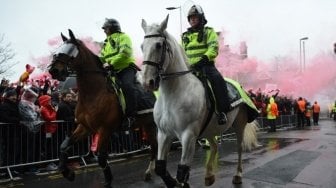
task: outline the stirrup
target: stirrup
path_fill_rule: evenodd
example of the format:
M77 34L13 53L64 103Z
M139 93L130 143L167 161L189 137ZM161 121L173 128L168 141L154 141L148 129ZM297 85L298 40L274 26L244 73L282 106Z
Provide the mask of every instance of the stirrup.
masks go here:
M225 113L224 112L220 112L217 114L218 118L218 123L219 125L223 125L226 124L227 120L227 117Z
M135 118L131 116L129 117L124 118L123 122L122 123L122 128L125 130L130 130L133 125L135 121Z

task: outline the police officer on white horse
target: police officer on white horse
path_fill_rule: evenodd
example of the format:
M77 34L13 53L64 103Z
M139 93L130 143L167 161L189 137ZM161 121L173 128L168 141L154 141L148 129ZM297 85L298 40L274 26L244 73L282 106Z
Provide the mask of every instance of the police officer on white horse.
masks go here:
M188 13L188 21L191 27L187 31L183 33L182 38L182 45L185 51L192 68L197 72L201 72L210 82L213 91L215 96L216 104L216 111L218 118L218 124L222 125L226 123L227 121L226 113L229 111L229 106L227 90L226 83L221 75L215 66L215 61L214 61L218 54L219 47L217 34L213 28L205 26L207 23L204 13L202 9L199 5L193 5L190 9Z

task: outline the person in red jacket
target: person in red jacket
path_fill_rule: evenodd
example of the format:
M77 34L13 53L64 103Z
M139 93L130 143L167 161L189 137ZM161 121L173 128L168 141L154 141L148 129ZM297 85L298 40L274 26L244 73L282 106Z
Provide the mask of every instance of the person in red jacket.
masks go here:
M43 95L38 98L39 103L40 107L40 111L42 119L46 122L44 132L45 130L46 136L47 138L51 137L51 134L55 133L57 129L57 124L51 121L55 121L57 112L55 107L52 106L51 100L51 96L47 95Z
M51 100L51 96L47 95L43 95L38 98L38 101L40 106L40 110L41 118L45 121L44 128L45 137L42 137L42 148L45 148L44 149L46 160L56 159L58 155L57 154L57 146L58 148L57 139L57 135L55 134L57 130L57 123L56 123L52 121L56 121L56 119L57 109L52 105ZM56 164L51 163L47 166L47 170L56 170L57 168Z

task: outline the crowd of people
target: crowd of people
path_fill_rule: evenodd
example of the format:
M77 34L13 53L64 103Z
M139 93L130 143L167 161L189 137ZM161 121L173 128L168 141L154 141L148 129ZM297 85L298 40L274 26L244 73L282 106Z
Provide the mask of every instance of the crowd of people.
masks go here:
M296 125L297 129L302 129L306 126L311 126L311 118L313 121L313 125L317 127L321 108L318 102L315 100L313 104L306 99L301 97L297 97L296 99L291 96L279 95L280 91L279 89L269 91L268 93L262 92L260 88L255 92L251 88L248 92L250 97L260 112L260 117L265 117L268 121L269 128L269 132L275 132L276 128L275 121L279 115L291 115L295 114L297 119L297 123Z
M62 89L49 84L40 85L34 85L28 84L15 86L4 78L0 85L0 167L23 163L28 163L54 159L58 158L59 147L66 136L70 136L76 127L75 122L75 108L77 101L77 90L72 88ZM52 162L42 167L32 167L28 166L20 169L18 173L39 173L41 169L48 171L52 171L57 170L57 165ZM123 143L124 135L112 134L111 138L113 141L112 152L115 148L115 152L132 150L130 145L124 146L119 146ZM88 142L84 141L78 145L78 151L72 151L79 155L87 154ZM88 157L89 160L95 160L93 154L96 150L92 148ZM139 148L146 143L139 143L138 138L129 138L134 140ZM138 137L139 130L131 136ZM93 139L92 145L96 144L97 140ZM99 138L96 134L93 138ZM3 173L0 169L0 175ZM139 138L143 140L146 138Z
M74 112L77 93L70 89L60 91L55 87L51 85L49 79L46 78L37 85L27 85L23 84L15 87L10 85L8 80L2 79L0 87L0 94L1 98L0 111L0 122L6 124L23 125L28 132L26 140L34 140L30 143L41 141L34 146L22 146L27 150L38 145L51 147L45 147L40 150L32 150L48 159L52 158L53 153L56 153L55 149L60 145L61 138L57 138L58 142L54 142L54 137L66 134L63 129L58 128L56 120L62 120L66 122L75 122ZM226 114L229 110L226 83L221 75L215 66L215 60L218 54L218 43L217 34L213 28L206 26L207 22L204 12L200 6L194 4L189 11L187 17L190 27L182 36L182 46L185 51L191 67L193 71L199 74L204 74L209 80L213 90L216 103L216 112L218 119L218 124L225 124L227 120ZM106 20L102 28L107 36L99 56L104 68L109 72L113 72L118 79L125 94L126 103L126 107L125 117L122 124L125 129L129 127L134 123L137 103L136 101L134 81L137 68L134 64L135 60L133 56L131 39L122 31L118 21L112 18ZM301 97L295 99L291 96L282 96L279 89L273 90L265 93L258 89L257 91L249 90L248 93L257 108L260 112L260 117L266 117L269 128L269 132L276 132L276 119L281 115L297 115L297 128L302 129L306 126L311 126L311 116L313 119L313 125L317 127L319 118L320 107L317 101L311 102ZM0 141L0 167L3 164L11 164L11 160L17 160L15 155L12 159L7 157L3 153L15 153L11 147L6 147L8 142L14 142L21 135L13 134L19 130L8 129L11 131L2 131ZM43 139L36 139L36 132L42 131ZM28 162L34 161L31 156L25 156ZM56 166L50 168L56 168Z
M7 80L2 80L0 87L0 94L1 98L0 111L0 120L1 124L0 131L1 135L0 142L0 166L21 163L34 162L39 159L53 159L57 155L57 149L64 135L69 134L65 131L71 131L59 128L56 120L64 121L72 125L75 119L74 111L76 103L76 94L73 90L69 89L60 92L57 88L54 88L48 84L45 84L41 87L26 85L13 86L8 84ZM58 168L53 162L46 167L52 171ZM18 141L23 139L25 142ZM30 152L21 152L23 151L32 151ZM12 146L16 143L16 147ZM7 153L14 154L14 156Z

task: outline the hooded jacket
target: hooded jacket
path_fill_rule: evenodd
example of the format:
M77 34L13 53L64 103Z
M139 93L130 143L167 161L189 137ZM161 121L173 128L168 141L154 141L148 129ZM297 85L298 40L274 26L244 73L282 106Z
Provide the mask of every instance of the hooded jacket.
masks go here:
M276 119L277 115L278 117L278 112L277 103L276 105L275 101L273 97L270 97L269 102L269 104L268 104L266 109L267 113L267 119Z
M56 120L56 111L52 105L51 104L51 97L48 95L41 95L38 100L41 108L40 114L41 113L42 120L46 121L45 126L45 130L44 128L45 133L55 133L57 129L57 123L50 122Z

